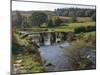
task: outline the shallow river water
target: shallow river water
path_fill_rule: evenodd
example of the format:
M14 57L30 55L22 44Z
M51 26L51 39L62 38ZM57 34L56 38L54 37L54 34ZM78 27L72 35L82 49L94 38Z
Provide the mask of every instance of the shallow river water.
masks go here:
M55 44L54 45L40 46L39 50L43 61L44 67L46 70L46 71L50 72L51 71L61 71L72 70L71 65L70 59L68 58L64 52L64 49L70 45L66 42L63 43Z

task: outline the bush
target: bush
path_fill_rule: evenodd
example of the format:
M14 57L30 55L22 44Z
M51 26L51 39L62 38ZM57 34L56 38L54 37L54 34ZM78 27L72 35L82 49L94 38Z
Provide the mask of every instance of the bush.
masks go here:
M79 40L83 38L84 37L84 33L82 31L81 33L77 35L77 39Z
M86 30L84 26L80 26L82 27L75 28L74 32L76 33L85 32Z
M89 66L91 68L92 61L91 61L86 57L88 56L87 51L91 52L89 51L91 51L89 47L88 47L86 42L83 41L85 40L79 40L75 42L66 49L67 53L66 51L66 55L73 61L71 62L74 69L77 70L84 69L88 69Z
M84 27L86 26L81 26L77 28L76 27L74 31L75 33L86 32L96 31L96 26L90 26Z
M54 24L51 18L49 21L48 19L48 27L54 27Z
M56 18L54 21L55 26L60 26L61 24L62 23L63 23L61 19L60 18Z
M70 42L74 40L75 40L75 33L71 32L70 31L67 35L67 40Z
M96 26L87 26L86 28L86 32L96 31Z
M19 35L17 34L19 33L15 33L13 30L12 39L13 37L12 42L12 52L13 56L12 57L13 61L12 59L13 65L15 63L18 58L16 58L20 56L18 55L21 54L20 58L19 59L24 61L20 63L22 64L20 65L23 65L24 69L28 72L32 72L30 73L35 72L43 72L44 70L43 65L42 67L42 62L39 51L37 51L39 50L35 47L36 46L31 44L31 40L25 39L26 38L21 39ZM17 70L16 73L19 73L19 70ZM20 70L20 74L21 72L23 70ZM16 66L15 69L17 69Z
M85 36L83 38L84 41L91 44L92 47L95 47L96 45L96 35L94 31L94 33L93 32L85 34Z

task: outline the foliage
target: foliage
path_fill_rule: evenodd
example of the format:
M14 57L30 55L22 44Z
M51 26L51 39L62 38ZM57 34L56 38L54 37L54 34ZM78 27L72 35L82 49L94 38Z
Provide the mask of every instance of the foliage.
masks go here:
M96 13L94 13L91 17L93 21L96 21Z
M29 20L31 20L24 16L21 18L23 18L21 26L22 30L24 28L30 27L30 25Z
M95 13L95 9L90 9L76 8L59 8L55 9L55 11L56 15L63 16L69 16L73 17L71 16L76 15L78 17L84 17L82 16L87 17L85 16L90 17Z
M31 22L32 20L32 25L35 26L39 26L40 28L41 24L42 24L46 22L47 22L48 17L47 16L45 13L41 12L33 12L32 15Z
M67 35L67 39L69 42L75 40L75 33L71 32L70 31Z
M18 55L21 54L20 59L21 61L22 59L21 66L22 64L24 68L28 73L39 72L43 72L44 70L43 66L42 65L42 61L39 53L37 48L33 45L32 44L31 42L30 44L30 40L26 38L20 38L20 36L17 31L13 31L12 38L13 38L12 43L12 52L13 56L12 54L12 60L13 64L16 64L16 60L18 59Z
M32 73L35 72L33 73L38 72L43 72L44 70L44 69L41 65L41 64L37 62L33 62L35 61L33 60L31 55L26 55L22 56L23 58L22 66L23 65L24 65L26 70L27 70L28 73ZM36 59L35 57L34 59ZM27 60L26 61L26 59L27 59Z
M74 29L74 31L75 33L86 32L96 31L96 26L85 26L87 27L83 26L81 26Z
M60 18L57 18L54 20L55 26L60 26L62 22Z
M71 59L72 59L72 64L74 69L77 70L84 69L88 69L89 66L91 68L92 63L93 64L91 60L87 58L88 54L87 55L88 50L90 52L91 51L91 47L89 46L90 44L81 39L82 40L77 40L77 41L72 43L71 46L69 46L66 50L68 51L66 52L68 57Z
M79 27L74 30L76 34L77 33L84 32L86 31L84 26L81 26Z
M82 40L88 44L88 46L93 47L97 46L96 45L96 34L94 30L93 32L89 32L83 33L84 32L77 34L76 39L80 41Z
M82 32L77 35L77 39L79 39L79 40L83 38L84 37L84 33Z
M21 26L22 20L22 16L19 11L16 11L16 16L13 16L12 19L12 25L17 27L18 28L22 27Z
M48 27L54 27L54 24L51 18L50 20L49 18L48 23Z
M96 26L87 26L86 28L86 32L96 31Z
M20 47L19 41L19 37L16 32L13 32L12 37L12 53L16 55L18 53L17 48L19 49Z
M96 45L96 32L87 32L89 33L84 33L84 35L83 39L85 42L89 42L91 45L91 47L95 47Z
M95 31L96 25L95 27L95 22L85 22L83 23L61 23L61 25L59 26L47 27L43 28L45 27L38 28L40 27L29 28L25 28L22 30L27 31L40 32L44 31L47 32L75 32L75 28L76 29L82 26L83 28L84 26L86 31L85 32ZM88 29L88 27L89 27L89 28Z

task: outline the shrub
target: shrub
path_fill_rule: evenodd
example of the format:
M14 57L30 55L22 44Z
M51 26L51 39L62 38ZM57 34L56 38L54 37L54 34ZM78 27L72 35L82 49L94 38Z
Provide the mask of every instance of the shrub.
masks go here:
M66 55L67 56L73 61L71 62L73 67L75 70L84 69L88 69L89 66L91 68L92 61L90 61L87 57L88 53L87 55L87 49L89 49L86 42L82 41L84 40L80 40L75 42L66 49L67 50ZM89 51L90 51L91 50L89 50Z
M74 40L75 40L75 33L71 32L70 31L67 35L67 40L70 42Z
M54 27L54 24L51 18L50 20L49 18L48 23L48 27Z
M77 28L76 27L74 31L75 33L86 32L96 31L96 26L90 26L84 27L86 26L81 26Z
M81 33L77 35L77 39L79 39L79 40L83 38L84 37L84 33L82 31Z
M86 32L96 31L96 26L87 26L86 28Z
M94 33L93 32L85 34L85 36L83 38L84 41L91 44L92 47L95 47L96 45L96 35L94 31Z
M42 65L42 61L40 55L40 53L39 53L37 48L35 47L36 46L31 44L31 40L25 39L26 38L21 39L19 35L17 34L19 33L15 33L13 30L12 39L13 37L12 44L12 52L13 56L12 57L13 61L12 59L13 65L15 63L18 58L16 58L20 56L18 55L21 54L20 58L19 59L24 61L21 62L21 66L22 64L24 68L27 72L43 72L44 70L43 66ZM19 73L19 70L17 70L16 73ZM20 74L21 72L23 70L20 70ZM15 69L17 69L16 67Z
M79 26L81 27L75 28L74 32L76 33L85 32L86 30L84 26Z
M60 26L62 22L63 21L59 18L58 17L55 21L55 26Z

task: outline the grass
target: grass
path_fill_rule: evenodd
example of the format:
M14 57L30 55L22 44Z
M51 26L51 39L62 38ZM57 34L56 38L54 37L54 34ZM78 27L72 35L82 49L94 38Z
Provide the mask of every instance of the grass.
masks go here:
M60 28L73 29L74 29L81 26L95 26L95 22L86 22L82 23L68 23L70 24L65 23L64 25L59 27Z
M41 62L42 62L41 59L40 55L38 53L38 50L35 49L37 52L33 53L35 54L30 54L29 51L30 48L31 50L31 46L33 51L34 49L34 46L30 45L28 41L29 40L25 40L28 38L25 38L21 39L19 35L17 33L13 33L13 43L14 41L13 46L14 48L11 50L14 52L12 56L12 63L15 64L16 64L16 60L19 58L16 57L20 57L17 55L21 54L20 58L19 59L23 61L20 63L25 66L24 67L27 71L29 73L42 72L44 72L44 69ZM18 44L18 46L17 47L14 45ZM25 45L22 47L20 46ZM34 56L36 57L33 57Z
M75 70L79 70L82 69L80 70L85 69L89 69L87 68L91 69L92 67L91 68L92 62L89 58L88 60L86 53L91 51L91 49L95 49L96 47L94 42L96 38L95 35L96 37L96 32L94 31L92 32L81 33L77 34L79 36L76 37L77 39L71 43L69 47L66 49L65 50L65 51L70 58L72 58L73 62L73 64L72 64ZM78 38L81 36L81 37L79 40ZM89 41L84 41L87 40Z
M80 22L87 22L91 21L91 18L89 17L77 17L77 21ZM72 18L70 17L59 16L60 19L65 20L70 20ZM57 17L57 16L56 15L56 17Z
M91 37L96 38L96 32L94 31L90 32L82 33L77 34L77 39L80 35L81 37L81 39L87 39Z
M43 72L44 70L43 66L41 66L41 64L37 62L34 62L31 55L26 56L25 54L23 57L23 62L22 63L25 67L27 69L28 73L32 73L39 72ZM35 59L35 58L34 57L34 59ZM27 59L27 60L26 61L26 59Z
M91 26L95 26L95 22L85 22L81 23L64 23L63 25L55 27L50 28L50 27L41 28L37 27L31 28L25 28L26 31L38 32L42 32L40 31L45 32L43 31L48 32L74 32L74 29L79 27L82 26L86 26L84 27Z
M91 18L89 17L77 17L77 21L80 22L92 21L91 20ZM64 16L52 16L53 18L57 18L58 17L63 20L70 20L71 18L72 17ZM27 14L29 13L24 14L26 13L21 13L22 16L28 17L32 15L33 14Z

